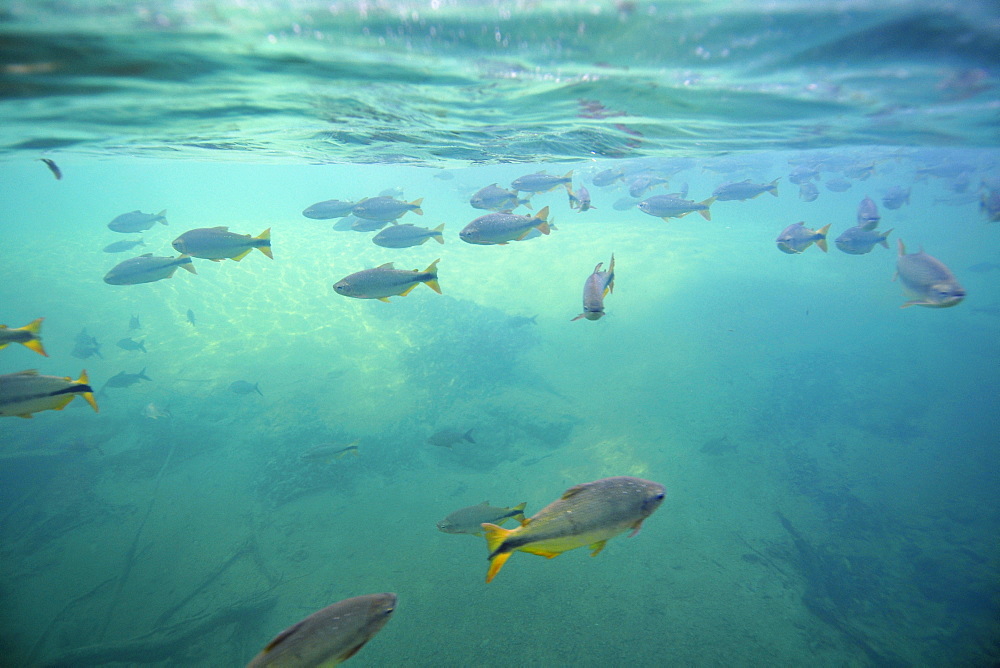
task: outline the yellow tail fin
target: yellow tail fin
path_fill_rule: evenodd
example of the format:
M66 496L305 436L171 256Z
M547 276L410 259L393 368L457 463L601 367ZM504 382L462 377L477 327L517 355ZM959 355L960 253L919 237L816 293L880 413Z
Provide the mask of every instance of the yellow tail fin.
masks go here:
M98 406L92 392L85 392L81 394L87 402L91 405L95 412L99 412ZM89 379L86 370L82 370L80 376L77 380L76 383L89 386Z
M444 222L438 226L431 231L437 232L442 234L433 235L436 241L441 244L445 243L443 236Z
M484 522L481 526L484 531L484 534L490 554L490 566L486 578L488 584L497 574L513 552L507 552L497 553L507 536L514 530L507 530L494 524Z
M421 207L420 209L423 198L420 198L408 203L412 206L417 207L413 211L418 215L424 215Z
M254 239L267 241L267 243L256 246L261 252L271 259L273 259L270 243L271 234L271 228L268 228L261 233Z
M48 355L45 351L39 336L40 336L41 324L44 318L38 318L20 329L31 333L35 338L23 343L24 346L44 356L48 357Z

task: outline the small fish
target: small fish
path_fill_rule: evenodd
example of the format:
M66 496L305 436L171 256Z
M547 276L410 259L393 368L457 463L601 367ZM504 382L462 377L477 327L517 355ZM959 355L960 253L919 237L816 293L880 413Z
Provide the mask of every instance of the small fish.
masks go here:
M193 310L189 308L187 311L186 316L187 321L193 326L196 326L196 319Z
M350 226L350 230L357 232L369 232L381 230L387 226L392 221L382 221L368 220L361 218L353 217L353 213L352 215L353 221Z
M129 259L113 267L104 277L104 281L111 285L133 285L158 281L171 278L179 266L194 274L198 273L193 266L190 256L183 254L175 258L167 257L154 257L150 252L141 256Z
M545 207L536 214L532 216L503 213L493 213L478 217L463 228L460 233L460 238L467 243L478 245L504 245L511 241L518 240L523 240L535 229L546 235L550 233L551 228L546 220L549 213L549 207Z
M695 210L706 220L711 221L710 207L716 198L711 197L701 202L696 202L674 197L670 195L657 195L639 202L638 207L643 212L655 217L659 217L666 221L670 218L681 218Z
M103 252L112 253L126 252L138 246L146 246L142 238L135 240L125 240L112 243L105 247L104 246Z
M855 226L848 229L835 239L835 243L838 249L848 254L861 255L869 253L877 243L885 248L889 248L887 239L892 229L883 232L859 226Z
M281 632L248 664L246 668L262 668L270 666L287 668L328 667L336 666L352 657L386 625L397 605L397 596L393 593L383 593L356 597L340 601L314 613Z
M595 174L592 179L592 184L599 187L603 187L608 186L624 177L623 169L617 168L603 170Z
M308 218L318 220L323 220L346 217L351 213L357 202L344 201L333 199L316 203L303 210L302 215Z
M62 173L60 169L56 163L52 160L47 158L40 158L39 160L43 162L48 168L57 181L62 179Z
M817 231L804 226L804 222L800 221L785 228L775 241L780 251L790 254L796 254L801 253L814 243L824 252L827 252L827 246L826 237L831 224L828 224Z
M525 520L523 512L526 506L526 502L510 508L492 507L487 500L479 504L460 509L453 512L436 524L437 528L444 533L459 534L483 535L482 524L487 523L501 525L511 518L515 518L519 523Z
M39 374L35 369L0 375L0 417L11 416L30 418L35 413L46 410L62 410L78 395L83 396L95 412L99 411L86 371L82 371L78 379Z
M804 164L795 167L789 175L789 181L797 185L801 185L820 177L819 171L813 166Z
M138 342L129 337L127 337L118 341L116 345L124 350L133 351L141 351L145 354L147 351L144 345L144 341L140 341Z
M132 315L129 322L129 326L128 326L130 330L141 329L142 327L140 320L138 316Z
M102 387L101 391L109 387L114 388L126 388L138 383L142 380L150 381L153 380L145 374L146 370L144 367L140 372L132 374L127 373L123 371L108 379Z
M516 191L522 191L534 193L538 193L547 192L562 184L568 191L572 183L573 170L571 170L561 177L547 174L543 171L522 176L514 180L511 185L511 188Z
M811 182L807 182L800 185L799 192L799 198L808 203L814 201L818 198L819 191L815 184Z
M255 248L272 260L270 227L257 236L229 232L225 225L211 228L200 228L187 231L172 242L172 248L188 256L217 261L229 259L239 262Z
M390 222L399 218L411 210L418 215L424 215L421 206L423 197L408 203L400 201L388 196L379 196L377 197L364 199L353 207L352 212L354 216L367 220L383 222Z
M420 227L409 224L392 225L383 229L371 239L374 244L387 248L402 248L418 246L432 238L440 244L444 244L443 230L444 222L437 227L432 229Z
M229 390L234 393L241 395L247 395L255 392L261 396L264 396L259 388L259 383L255 383L251 384L250 382L242 380L232 382L229 386Z
M415 270L395 270L391 261L375 268L360 271L349 275L333 285L333 289L340 295L361 299L377 299L388 303L391 296L405 296L420 283L424 283L437 293L441 294L437 271L437 263L441 260L437 259L423 271Z
M829 179L825 184L827 189L833 192L845 192L851 188L853 184L850 180L838 177L838 178Z
M147 214L137 210L116 216L107 226L113 231L124 233L135 233L144 231L150 229L158 222L163 225L167 225L166 214L166 209L156 214Z
M913 254L906 254L906 249L901 239L897 239L898 251L896 276L907 291L913 294L915 298L904 303L901 308L917 305L934 308L945 308L955 306L963 300L966 293L950 270L939 260L921 251Z
M574 321L583 318L590 320L598 320L605 314L603 301L607 294L613 292L615 275L614 270L615 259L612 253L608 271L601 271L603 261L597 264L592 274L586 279L583 294L583 312L570 320Z
M537 325L537 315L529 317L523 316L512 316L507 318L506 324L513 328L518 328L527 325Z
M773 197L778 197L777 186L780 176L769 183L761 184L757 184L752 182L748 179L741 182L732 182L721 185L712 193L713 197L718 201L742 201L754 198L765 192L770 193Z
M857 212L857 227L867 230L874 230L877 226L880 220L880 216L876 204L870 197L866 196L859 204Z
M354 224L362 220L351 214L342 218L332 226L332 229L336 231L351 231Z
M312 462L323 462L328 463L335 459L340 459L349 455L359 457L358 444L361 440L356 440L346 446L331 444L323 444L312 448L302 453L299 458L303 461Z
M586 187L581 186L576 193L568 189L569 205L571 209L577 209L580 213L597 208L592 206L590 194Z
M470 200L470 205L477 209L508 213L518 206L523 205L531 210L530 197L521 199L516 191L512 192L501 188L494 183L477 191Z
M10 328L6 325L0 325L0 351L12 343L18 343L35 352L44 356L48 357L41 340L41 326L44 318L39 317L21 328Z
M427 439L427 443L440 447L453 448L454 445L464 441L475 444L476 442L472 437L472 428L463 433L449 429L444 429L436 432Z
M621 476L603 479L574 486L564 492L561 498L548 505L517 528L509 531L489 522L482 525L489 550L490 567L486 579L487 583L493 579L514 551L523 551L551 558L578 547L589 546L594 557L602 550L608 540L631 528L631 537L638 533L644 520L661 505L665 497L664 487L658 483L633 477Z
M173 416L168 409L158 406L153 402L151 402L143 408L142 415L147 418L152 419L169 418Z
M635 177L629 185L628 190L630 196L634 198L640 198L648 189L657 185L663 185L665 188L670 186L668 179L652 174L644 174Z
M904 204L909 204L911 189L898 186L893 186L885 193L882 199L883 205L887 208L893 210L899 209Z
M95 354L103 360L103 356L100 351L100 345L95 337L88 334L85 327L75 337L75 346L71 355L80 359L87 359Z

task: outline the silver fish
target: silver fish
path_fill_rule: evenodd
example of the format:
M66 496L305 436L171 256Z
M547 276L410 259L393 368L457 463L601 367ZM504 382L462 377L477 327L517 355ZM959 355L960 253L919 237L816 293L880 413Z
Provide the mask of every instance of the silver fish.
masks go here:
M806 182L801 184L799 190L799 196L803 201L810 202L814 201L818 198L819 192L815 184L811 182Z
M357 203L353 202L333 199L315 203L302 211L302 215L308 218L318 220L322 220L345 217L350 214Z
M509 212L518 206L523 205L531 210L530 198L519 198L518 193L505 190L494 183L477 191L470 200L471 206L476 209Z
M898 251L896 276L907 291L913 294L915 298L904 303L901 308L917 305L934 308L943 308L955 306L964 299L966 292L949 269L937 259L921 251L913 254L907 254L903 241L898 239Z
M78 395L82 395L97 413L98 407L93 395L86 371L82 371L77 381L70 378L39 374L35 369L20 372L0 375L0 417L13 416L31 418L34 413L46 410L62 410Z
M147 214L137 210L116 216L107 226L113 231L124 233L132 233L141 232L150 229L158 222L163 225L167 225L166 214L166 210L161 211L157 214Z
M711 220L710 205L716 200L713 196L701 202L696 202L667 195L656 195L639 202L638 208L649 215L662 218L666 221L670 218L680 218L696 210L705 220Z
M127 260L113 267L104 277L104 281L111 285L133 285L158 281L172 277L177 268L181 267L193 274L197 273L193 266L190 256L183 254L175 258L167 257L154 257L150 252L141 256Z
M561 177L547 174L544 171L522 176L514 180L511 185L513 190L537 193L546 192L562 184L568 191L572 183L573 170L571 170Z
M422 198L413 201L408 203L397 200L389 196L380 196L364 199L353 207L352 212L356 217L368 220L389 222L398 219L406 213L412 211L419 215L424 215L421 208Z
M592 206L590 194L586 187L582 186L574 193L571 189L568 192L569 205L571 209L576 209L580 213L597 208Z
M761 184L753 183L748 179L741 182L732 182L724 184L715 189L712 194L718 201L731 201L736 200L741 201L754 198L765 192L769 193L773 196L778 197L777 186L780 176L769 183Z
M796 254L801 253L814 243L824 252L827 252L826 237L831 224L815 230L805 227L804 223L800 221L785 228L775 241L780 251L790 254Z
M880 217L876 203L870 197L866 196L859 204L857 212L857 226L863 229L870 230L874 230L880 221Z
M858 226L854 226L848 229L835 239L835 246L844 253L859 255L866 254L872 250L876 244L881 245L885 248L889 248L887 239L892 229L883 232Z
M250 234L231 233L225 225L211 228L199 228L187 231L172 242L173 248L179 252L194 257L216 261L231 259L238 262L251 252L255 248L268 257L272 259L270 227L254 238Z
M112 243L105 247L104 246L103 252L110 253L114 253L125 252L131 250L137 246L146 246L142 238L135 240L125 240Z
M472 437L472 428L463 433L449 429L444 429L436 432L427 439L427 442L435 446L451 448L456 444L465 441L475 444L476 442Z
M893 210L899 209L904 204L909 204L911 189L898 186L893 186L885 193L882 199L883 205L887 208Z
M392 225L384 228L372 238L374 244L387 248L404 248L420 245L432 238L439 243L444 244L443 232L444 222L435 228L431 229L415 226L411 224Z
M479 504L460 509L453 512L436 524L437 528L444 533L459 534L483 535L482 523L490 523L500 526L510 518L515 518L520 522L524 520L523 512L526 506L526 502L510 508L496 507L490 506L488 500Z
M391 296L405 296L420 283L424 283L441 295L437 272L438 259L433 262L424 270L396 270L391 261L372 269L363 270L349 275L333 285L334 290L340 295L361 299L376 299L387 302Z
M605 314L603 300L614 288L614 269L615 259L612 253L608 271L601 271L604 262L597 263L593 273L586 279L583 294L583 312L571 320L573 321L583 318L590 320L598 320Z
M228 389L235 394L244 395L250 394L255 392L261 396L263 395L259 387L259 383L251 383L243 380L239 380L231 383Z
M116 345L124 350L133 351L141 351L145 354L147 351L144 345L144 341L136 341L129 337L127 337L118 341Z
M549 234L550 227L546 220L549 213L549 207L545 207L533 216L525 216L503 213L494 213L478 217L467 225L460 233L460 238L467 243L478 245L502 245L514 240L524 240L533 229L537 229L543 234Z
M102 387L102 393L105 388L125 388L140 382L142 380L151 381L152 379L145 375L146 370L144 367L140 372L132 374L127 373L123 371L108 379Z

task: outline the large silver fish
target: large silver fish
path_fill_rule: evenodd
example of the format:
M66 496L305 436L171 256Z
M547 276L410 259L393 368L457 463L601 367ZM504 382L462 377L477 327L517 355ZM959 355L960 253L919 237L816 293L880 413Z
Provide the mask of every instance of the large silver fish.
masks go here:
M826 236L831 225L828 224L817 231L804 226L804 222L800 221L785 228L776 239L777 247L783 252L790 254L797 254L801 253L814 243L824 252L827 252Z
M672 195L658 195L647 198L638 203L638 208L649 215L660 217L666 221L670 218L680 218L696 210L705 220L711 220L710 206L715 201L715 197L711 197L701 202L697 202L679 198Z
M254 238L250 234L231 233L225 225L211 228L199 228L187 231L172 242L173 248L179 252L194 257L216 261L231 259L238 262L255 248L273 260L271 248L270 227Z
M360 271L349 275L333 285L334 291L344 296L362 299L376 299L387 302L391 296L405 296L420 283L424 283L436 292L441 293L437 278L437 266L439 259L433 262L424 270L395 270L391 261L375 268Z
M518 193L505 190L494 183L477 191L470 199L470 203L473 208L501 212L510 212L519 205L523 205L531 210L530 198L519 198Z
M387 624L397 604L397 596L393 593L381 593L346 599L333 604L316 612L281 632L248 664L247 668L260 668L268 666L291 668L322 667L336 666L352 657Z
M550 233L550 227L546 220L549 212L549 207L545 207L533 216L504 213L493 213L478 217L467 225L460 233L460 238L467 243L478 245L503 245L515 240L523 240L535 229L546 235Z
M741 201L754 198L765 192L769 192L773 196L778 197L777 186L780 176L769 183L760 184L754 183L748 179L741 182L732 182L721 185L712 193L713 197L718 201L730 201L737 200Z
M887 239L892 230L880 231L859 226L849 228L834 240L838 249L845 253L859 255L866 254L872 250L876 244L881 245L885 248L889 248Z
M141 232L150 229L158 222L164 225L168 225L165 215L167 210L163 210L156 214L147 214L137 210L116 216L108 225L109 229L117 232L126 233L132 233Z
M901 308L917 305L934 308L943 308L955 306L963 300L966 293L953 274L944 264L935 258L921 251L913 254L907 254L903 241L898 239L898 251L896 276L907 291L916 297L902 304Z
M603 262L598 263L593 272L586 280L583 292L583 312L571 320L573 321L583 318L590 320L598 320L605 314L603 300L614 288L614 268L615 260L612 254L608 270L602 271Z
M444 244L443 232L444 222L438 226L432 229L417 226L410 224L392 225L384 228L372 238L374 244L387 248L405 248L420 245L432 238L439 243Z
M418 215L424 215L421 208L422 198L409 202L403 202L389 196L379 196L377 197L364 199L353 207L352 212L354 216L367 220L389 222L398 219L406 213L412 211Z
M562 184L568 190L570 190L572 183L573 170L571 170L561 177L547 174L544 171L522 176L514 180L510 186L516 191L522 191L536 193L540 193L548 191Z
M345 217L350 214L357 203L349 201L343 201L334 199L315 203L304 210L302 213L305 217L317 220L324 220Z
M81 372L80 378L74 380L69 377L61 377L39 374L35 369L15 373L0 375L0 417L13 416L31 418L34 413L46 410L62 410L78 395L83 396L96 413L98 408L85 370Z
M181 267L193 274L197 273L193 266L190 256L183 254L175 258L167 257L154 257L150 252L141 256L124 261L111 269L104 277L105 282L112 285L132 285L158 281L172 277L177 268Z

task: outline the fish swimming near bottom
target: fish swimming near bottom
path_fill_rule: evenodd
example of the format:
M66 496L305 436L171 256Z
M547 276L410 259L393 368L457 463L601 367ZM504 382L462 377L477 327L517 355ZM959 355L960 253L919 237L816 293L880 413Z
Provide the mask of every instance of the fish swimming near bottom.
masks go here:
M122 371L108 379L102 387L101 392L103 393L106 388L123 388L131 386L140 382L140 380L153 381L145 373L147 368L143 368L140 372L132 374Z
M424 270L396 270L391 261L375 268L364 270L350 274L333 285L333 289L340 295L361 299L377 299L388 303L391 296L405 296L419 284L424 283L437 293L442 294L438 281L437 264L441 260L437 259Z
M828 252L826 238L831 225L828 224L817 231L804 226L804 222L800 221L785 228L777 238L776 243L779 249L788 254L797 254L801 253L814 243L824 252Z
M494 507L490 506L488 500L479 504L460 509L453 512L436 524L437 528L444 533L459 534L483 535L482 524L487 523L501 525L509 519L513 518L522 523L525 518L523 512L526 506L526 502L510 508Z
M918 253L907 254L902 239L897 239L898 245L897 269L895 277L914 298L902 304L901 308L917 305L934 308L945 308L955 306L963 300L966 293L953 274L942 262L920 250Z
M62 410L77 396L83 396L95 412L99 411L86 371L82 371L78 379L39 374L36 370L27 370L22 372L0 375L0 417L13 416L31 418L34 413L46 410Z
M136 240L125 240L112 243L103 248L103 252L110 253L117 253L129 251L138 246L145 246L144 239L140 238Z
M593 272L586 280L583 293L583 312L570 320L574 321L583 318L590 320L598 320L605 314L603 300L614 288L614 268L615 260L612 254L608 270L602 271L603 262L598 263Z
M397 596L393 593L380 593L345 599L320 610L282 631L248 664L246 668L260 668L270 666L290 668L336 666L352 657L386 625L397 605Z
M329 463L336 459L338 460L348 456L359 456L358 444L361 440L356 440L345 446L337 444L325 444L314 447L302 453L299 457L300 460L308 462L320 462Z
M235 394L244 395L250 394L255 392L261 396L263 395L259 387L259 383L252 383L242 380L233 381L229 386L229 390Z
M197 274L191 259L188 255L183 254L175 258L169 257L154 257L150 252L144 255L126 260L113 267L104 277L104 281L111 285L133 285L158 281L172 277L178 267L182 267L190 273Z
M477 442L472 438L472 428L463 433L449 429L444 429L436 432L427 439L427 442L433 445L441 447L451 448L456 444L465 441L474 444Z
M0 351L12 343L18 343L35 352L44 356L48 356L43 347L40 336L41 326L44 318L38 318L28 324L19 328L11 328L6 325L0 325Z
M594 557L602 550L608 540L631 528L631 537L638 533L644 520L660 506L665 497L665 488L659 483L628 476L618 476L577 485L565 491L561 497L541 510L517 528L508 530L491 523L482 524L489 551L490 567L485 580L490 583L514 551L521 551L553 558L564 552L583 546L589 546Z

